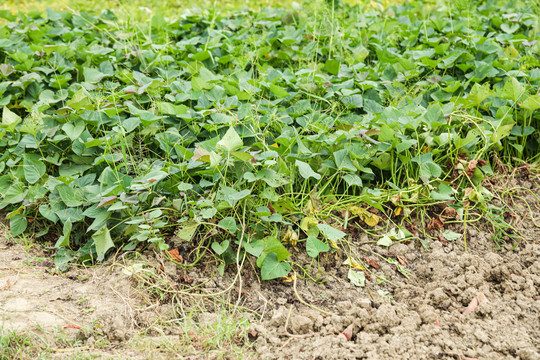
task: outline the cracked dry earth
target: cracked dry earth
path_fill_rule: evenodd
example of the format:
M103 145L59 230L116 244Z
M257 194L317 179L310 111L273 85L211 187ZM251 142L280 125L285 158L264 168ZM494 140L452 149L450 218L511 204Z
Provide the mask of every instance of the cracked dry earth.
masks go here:
M533 181L518 184L528 189L520 195L528 204L515 201L513 223L524 238L516 248L511 241L497 250L492 238L494 230L483 221L467 227L468 251L464 251L462 241L433 241L427 251L418 242L396 243L387 249L375 246L366 235L357 236L356 245L366 256L377 260L378 267L371 269L373 275L383 276L387 281L368 280L365 287L355 287L347 279L348 266L341 266L346 256L341 252L327 258L324 264L326 280L324 284L298 280L296 286L277 280L259 283L248 266L243 274L242 307L252 310L249 338L252 351L243 355L259 359L516 359L530 360L540 359L540 242L538 184ZM94 329L94 336L85 337L74 331L74 336L80 336L85 347L99 358L145 358L148 354L110 347L105 350L95 348L98 333L117 344L132 338L135 332L151 323L158 310L162 308L160 319L178 317L167 303L161 303L149 312L134 292L133 281L119 270L109 266L101 266L91 270L77 269L61 276L37 263L27 265L28 257L22 249L0 236L0 314L4 328L27 329L39 325L46 328L63 327L68 323ZM164 266L166 277L180 289L184 280L189 279L189 286L201 285L201 291L218 293L230 286L236 270L229 268L224 277L209 278L214 270L211 266L185 271L171 265ZM408 278L397 272L395 266L383 259L400 259L409 272ZM176 353L176 358L203 359L209 355ZM147 253L143 256L151 265L163 260ZM173 340L181 330L173 327L165 331ZM463 226L450 225L450 229L463 233ZM212 314L204 313L200 317L214 318ZM65 354L58 354L57 358L71 358ZM327 314L314 310L313 306L324 310ZM158 358L172 358L170 353ZM225 354L219 358L234 358Z

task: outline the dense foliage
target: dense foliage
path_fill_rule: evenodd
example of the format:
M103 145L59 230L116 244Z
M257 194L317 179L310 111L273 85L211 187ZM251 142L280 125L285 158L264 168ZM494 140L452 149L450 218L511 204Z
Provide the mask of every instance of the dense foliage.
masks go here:
M13 235L31 231L38 237L56 233L56 265L62 269L71 261L103 260L113 247L129 251L150 244L166 250L173 229L176 241L199 242L200 255L208 247L226 263L234 263L244 252L256 258L264 280L288 275L292 245L303 244L312 258L327 251L346 235L336 224L336 210L345 210L345 223L354 217L374 227L379 219L368 207L388 212L407 222L418 203L448 202L461 214L463 201L485 207L490 194L482 185L482 178L493 171L493 161L511 162L513 158L530 159L537 156L540 138L540 52L538 15L531 10L506 8L487 2L467 9L427 8L421 2L384 8L341 5L336 10L319 3L292 11L270 9L260 12L241 11L226 17L214 12L188 12L178 20L154 16L147 25L119 23L112 12L74 14L47 9L46 14L16 15L0 13L6 20L0 30L0 105L3 109L0 136L0 208L7 209Z

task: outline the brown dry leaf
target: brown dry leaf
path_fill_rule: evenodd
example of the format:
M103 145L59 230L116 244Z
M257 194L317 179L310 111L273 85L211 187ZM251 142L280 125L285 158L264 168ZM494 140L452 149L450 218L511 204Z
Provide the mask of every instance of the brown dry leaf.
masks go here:
M433 217L428 225L426 229L426 231L434 230L438 230L437 231L443 228L444 224L441 218L439 217Z
M176 248L168 251L170 255L174 260L179 262L183 262L183 258L182 257L179 253L179 250Z
M469 161L468 166L468 171L472 173L476 169L478 161L476 160L472 159L474 160Z
M406 258L402 256L399 255L398 254L397 259L400 264L400 265L405 267L406 265Z
M446 207L443 211L444 216L451 217L453 218L454 217L458 215L457 211L454 208L450 207Z
M391 201L396 207L397 205L401 199L401 193L398 194L398 195L391 198Z
M193 283L193 279L191 279L191 277L187 274L183 274L182 279L184 283L189 284Z
M366 264L376 269L379 269L380 267L380 266L374 259L366 257L364 257L363 260Z
M365 269L363 271L365 275L366 279L366 280L371 281L373 281L373 278L371 274Z

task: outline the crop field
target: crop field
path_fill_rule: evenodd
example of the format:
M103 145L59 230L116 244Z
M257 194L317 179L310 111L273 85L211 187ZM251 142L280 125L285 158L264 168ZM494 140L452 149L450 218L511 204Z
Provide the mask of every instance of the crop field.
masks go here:
M197 357L312 358L305 345L330 342L329 353L321 358L537 358L538 256L540 155L540 3L514 1L249 1L202 2L194 9L190 1L8 1L0 5L0 210L4 219L5 241L23 243L29 257L58 277L116 264L124 270L114 276L130 276L146 294L147 308L172 303L172 318L160 317L160 332L132 315L130 330L178 334L191 337L180 346L167 340L166 355ZM386 337L395 328L409 327L384 319L405 317L398 306L410 281L427 290L432 281L439 282L424 296L437 316L407 300L409 319L421 318L416 336L426 331L421 325L485 310L486 303L519 301L520 293L536 302L526 307L523 322L509 320L516 329L514 347L476 336L479 328L458 331L448 325L441 337L456 341L427 350L391 343ZM62 356L19 335L0 335L0 359L39 354ZM511 299L491 282L508 275L503 269L494 275L488 269L501 265L493 256L504 257L523 281ZM115 357L109 350L115 340L124 343L133 337L96 327L86 331L106 339L96 356ZM209 316L222 319L223 343L205 342ZM441 290L452 277L444 270L448 260L462 269L465 283ZM466 264L485 270L485 285L471 284ZM205 307L195 330L186 330L189 309ZM495 318L468 325L501 329ZM440 269L449 279L422 274L422 268ZM273 306L269 318L257 303L262 297ZM376 325L362 325L372 311ZM209 281L216 287L211 296L206 292ZM360 297L372 302L366 306L356 303Z

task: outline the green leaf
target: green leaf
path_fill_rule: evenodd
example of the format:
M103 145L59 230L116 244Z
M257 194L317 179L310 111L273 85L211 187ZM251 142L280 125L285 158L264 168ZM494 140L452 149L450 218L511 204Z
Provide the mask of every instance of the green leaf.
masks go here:
M235 130L234 127L230 127L224 136L217 144L218 147L229 152L231 152L243 146L243 141Z
M377 242L377 245L387 247L391 246L393 243L391 238L387 235L383 235Z
M70 140L74 141L79 138L79 137L85 129L86 125L84 121L80 120L78 120L73 123L69 122L70 123L65 123L62 127L62 129L70 139Z
M264 249L264 243L262 240L258 240L250 243L246 242L243 242L243 245L247 253L253 256L258 257L261 255Z
M341 100L348 108L353 109L358 108L362 108L363 104L363 99L361 95L355 94L356 95L352 95L344 97Z
M220 244L216 241L213 242L211 246L211 247L217 255L221 255L226 251L230 244L228 240L225 240Z
M218 225L231 233L236 233L237 229L237 227L235 219L232 217L226 217L219 222Z
M13 132L18 124L21 123L22 119L16 114L10 110L5 106L4 105L3 112L1 128L3 128L7 129L7 131Z
M345 149L344 149L337 151L333 153L336 165L337 166L339 170L345 170L356 171L357 169L352 163L350 158L349 151Z
M78 207L84 203L84 196L79 192L75 190L69 186L64 184L59 184L56 188L58 191L63 202L69 207Z
M353 185L361 187L363 185L362 180L358 175L354 174L347 174L343 176L344 181L350 186L354 186Z
M418 141L415 139L407 139L405 140L399 140L399 142L396 146L396 150L398 153L402 153L404 151L417 144Z
M536 94L528 97L522 102L521 107L530 111L534 111L538 109L540 109L540 94Z
M324 67L327 72L333 75L337 75L338 74L340 69L340 65L341 65L339 61L334 59L332 60L331 61L330 59L325 62L325 67Z
M45 174L46 170L46 165L40 160L40 156L35 154L24 154L23 159L24 173L26 181L30 184L34 184L40 180Z
M107 74L102 73L102 72L95 68L90 68L84 67L83 71L85 80L85 82L92 83L96 83L100 82L103 78L107 76Z
M279 262L276 253L270 253L265 259L262 265L261 270L261 276L262 280L270 280L278 278L287 276L291 269L291 265L287 262Z
M274 237L267 237L263 239L264 249L260 255L257 260L257 266L261 267L265 259L268 254L273 253L277 254L278 261L282 261L286 259L291 255L282 243L281 241Z
M217 212L217 210L216 209L212 207L210 207L202 209L200 213L203 218L206 219L211 219Z
M286 90L279 86L274 84L270 84L269 88L272 93L277 96L277 97L282 98L289 96L289 94Z
M194 221L189 221L191 222L186 222L181 225L177 230L175 234L182 240L188 242L190 242L195 234L196 231L199 225L199 223Z
M509 123L511 124L502 125L497 127L496 131L493 133L491 137L493 142L496 143L506 137L509 136L515 124L513 123Z
M66 271L68 268L68 264L74 260L76 259L75 253L70 249L66 248L60 248L57 252L54 258L54 262L56 267L61 271Z
M312 177L316 179L317 180L321 179L321 175L313 171L310 165L306 163L299 160L296 160L295 164L299 169L300 174L304 179L308 179Z
M61 247L68 247L70 244L70 236L72 229L72 222L68 220L68 221L64 223L63 230L63 235L59 237L59 238L54 246L58 248Z
M501 92L501 98L505 99L509 99L516 102L526 93L525 89L521 83L516 79L514 77L510 77L506 82Z
M426 153L412 159L411 161L420 164L420 175L427 179L434 178L439 178L442 174L442 170L440 166L433 161L432 157L432 153Z
M314 237L308 237L306 241L306 250L309 256L313 258L317 257L320 253L324 252L328 252L330 249L329 245Z
M446 201L453 200L454 190L449 186L445 184L441 183L440 185L439 183L439 192L432 190L430 194L432 199L436 200L437 201Z
M354 286L363 287L365 286L365 273L361 271L357 271L350 268L348 274L348 278Z
M457 233L450 230L445 230L442 235L443 235L444 238L449 241L453 241L457 240L463 236L462 234Z
M91 236L94 241L94 245L98 256L97 261L103 261L106 252L115 246L110 234L109 230L105 224L104 226L97 231Z
M16 237L17 236L21 235L26 229L28 224L26 217L20 214L17 214L10 218L10 228L12 236Z
M335 242L341 239L347 235L346 233L329 225L325 224L318 224L317 226L322 233L329 239Z

